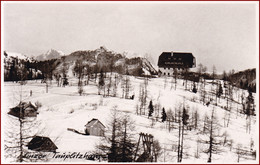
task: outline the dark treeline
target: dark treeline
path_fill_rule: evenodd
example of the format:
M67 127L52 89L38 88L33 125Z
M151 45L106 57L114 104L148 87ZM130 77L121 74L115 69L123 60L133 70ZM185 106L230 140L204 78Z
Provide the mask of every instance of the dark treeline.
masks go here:
M28 80L41 79L52 78L53 74L53 72L57 66L60 62L60 61L56 59L43 61L37 61L26 59L21 59L10 57L12 58L8 58L7 59L8 55L5 51L4 53L5 57L4 62L4 81L15 81Z
M248 90L255 93L256 91L256 70L255 68L253 69L248 69L243 71L237 72L236 72L233 70L232 70L228 72L224 71L223 74L217 75L214 76L213 74L196 72L188 72L186 77L187 77L188 80L198 82L200 78L211 80L217 79L222 80L226 82L228 82L234 86L235 86L242 89ZM183 77L185 76L184 74Z
M5 74L4 81L19 81L21 76L19 74L23 73L23 75L27 80L36 79L52 79L56 75L60 75L63 73L60 69L63 64L67 65L71 65L78 60L82 61L84 68L88 70L88 74L96 74L101 72L101 69L105 73L111 72L115 72L121 74L131 75L136 76L145 76L143 69L147 70L153 75L157 75L156 71L149 62L143 58L139 57L131 58L127 58L125 55L114 52L101 47L101 48L96 50L80 51L76 51L72 53L67 56L64 56L60 59L55 59L43 61L38 61L26 59L21 59L14 57L8 56L8 52L4 52L5 56L4 66L5 66Z
M149 65L143 58L139 57L130 58L126 58L125 55L119 54L101 47L100 49L89 51L76 51L67 56L64 56L60 59L55 59L43 61L26 60L14 58L6 58L8 55L5 51L4 53L5 57L4 66L4 81L17 81L21 80L21 77L28 80L37 79L53 79L55 74L60 75L63 73L56 68L64 63L68 64L74 61L80 60L84 66L84 68L88 70L88 74L94 74L96 79L96 74L102 72L106 73L111 72L116 72L120 74L130 75L137 76L145 76L144 69L146 69L153 75L158 74ZM196 82L199 82L201 78L209 80L220 79L230 83L234 86L254 92L256 92L256 69L250 69L242 71L236 73L232 70L228 72L224 71L223 74L217 75L215 66L213 69L213 73L211 74L207 72L207 68L201 64L199 64L196 72L192 72L188 70L182 73L180 78Z
M254 92L256 92L256 69L254 68L255 69L250 69L243 71L238 72L236 73L232 72L229 74L225 74L225 72L223 73L223 77L222 79L230 82L237 87L248 90Z

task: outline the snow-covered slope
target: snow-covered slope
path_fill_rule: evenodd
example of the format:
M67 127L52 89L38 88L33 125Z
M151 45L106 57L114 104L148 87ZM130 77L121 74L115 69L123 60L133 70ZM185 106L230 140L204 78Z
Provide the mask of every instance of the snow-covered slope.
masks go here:
M157 71L153 66L146 58L142 58L142 62L143 70L147 70L150 74L151 73L157 74Z
M29 57L23 54L15 52L5 52L7 56L4 57L7 59L13 58L14 59L15 58L21 60L27 60L32 61L32 58Z
M58 51L53 49L48 50L46 53L45 53L35 57L36 60L41 61L54 59L58 59L65 55L62 51Z
M58 88L54 80L49 86L48 93L46 93L46 85L39 82L29 81L23 88L23 97L26 101L39 102L43 105L39 110L37 121L41 123L40 127L34 128L38 130L38 135L48 136L54 141L58 148L57 152L61 153L78 152L83 153L90 152L95 152L97 144L101 142L102 137L87 136L68 131L67 128L72 128L84 133L84 125L93 118L97 118L105 125L107 129L111 114L111 110L115 105L122 114L126 113L134 120L135 126L134 134L137 142L140 131L141 132L152 134L156 140L158 140L162 149L158 161L160 162L177 163L177 150L176 146L178 141L178 123L172 123L173 125L169 131L168 122L161 122L161 113L163 106L167 112L171 110L175 113L177 108L185 104L191 117L196 110L199 114L198 123L198 129L185 130L184 141L184 155L182 163L196 163L203 164L207 162L208 156L205 152L208 149L209 145L201 141L210 137L201 133L206 114L209 118L214 108L219 126L218 133L221 135L227 134L219 138L221 143L218 147L218 152L213 154L212 159L212 163L237 163L238 155L237 153L239 145L242 150L250 153L250 149L258 151L258 139L259 135L258 128L258 123L256 116L251 116L251 130L249 134L246 130L248 120L244 114L237 112L242 109L240 96L248 91L234 88L232 107L230 112L225 110L226 100L224 97L218 100L218 106L214 106L212 103L208 106L204 105L200 100L200 92L192 94L191 90L193 83L188 81L188 90L183 86L184 80L177 79L177 90L174 89L175 85L171 78L157 78L149 79L148 84L148 94L147 101L152 100L154 105L160 105L159 111L154 110L153 117L147 118L148 108L146 108L146 115L136 115L136 107L139 103L140 86L144 83L144 78L129 76L131 84L130 95L135 94L134 100L121 98L122 92L118 83L117 93L117 97L114 97L98 95L98 88L94 81L90 81L90 84L83 87L84 91L83 95L79 97L76 77L69 79L69 86ZM17 83L5 83L3 92L6 100L3 102L2 117L5 121L15 120L7 114L9 109L18 103L17 99L21 88ZM88 160L76 159L54 159L50 157L49 162L89 162ZM240 163L257 163L252 156L244 155L240 157ZM210 100L210 90L215 88L209 80L205 85ZM5 125L1 128L15 130L18 128L13 128L2 121ZM152 120L155 116L160 116L158 121ZM229 115L229 126L226 125L227 119ZM29 95L31 89L33 93L32 96ZM198 150L198 156L194 157ZM257 116L259 115L257 110Z

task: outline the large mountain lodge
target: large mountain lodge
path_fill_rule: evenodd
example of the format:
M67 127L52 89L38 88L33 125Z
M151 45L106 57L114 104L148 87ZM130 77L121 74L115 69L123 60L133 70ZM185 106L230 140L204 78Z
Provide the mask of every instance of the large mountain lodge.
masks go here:
M174 73L174 69L182 70L186 68L192 68L196 67L196 60L192 53L176 52L163 52L159 57L158 64L159 70L159 74L164 75L173 75Z

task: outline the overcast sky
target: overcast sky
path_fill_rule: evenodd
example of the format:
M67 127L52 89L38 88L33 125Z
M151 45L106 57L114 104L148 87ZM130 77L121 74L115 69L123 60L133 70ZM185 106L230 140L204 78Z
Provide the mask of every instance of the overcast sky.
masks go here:
M52 48L58 50L60 50L67 54L77 50L93 50L103 45L108 49L121 53L125 51L134 52L140 55L149 54L153 59L156 65L159 55L164 51L169 51L192 52L196 58L197 62L207 66L210 71L214 64L219 72L232 69L241 70L256 67L258 64L257 60L258 38L258 26L257 8L256 3L230 3L203 2L197 3L193 2L189 3L163 2L118 2L66 3L48 3L44 2L38 3L25 3L17 2L15 3L6 3L2 6L4 10L4 24L3 28L4 36L4 50L12 52L22 53L28 55L39 55Z

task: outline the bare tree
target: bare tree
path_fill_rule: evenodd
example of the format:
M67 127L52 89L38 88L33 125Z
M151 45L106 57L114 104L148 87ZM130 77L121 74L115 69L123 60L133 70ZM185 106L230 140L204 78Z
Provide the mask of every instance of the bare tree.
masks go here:
M204 85L204 84L201 84L200 91L200 99L203 103L203 106L206 102L207 93Z
M200 153L199 155L200 151L200 147L199 149L200 143L199 139L197 139L196 142L197 143L196 147L196 151L194 156L196 157L194 158L198 158L196 159L200 158Z
M248 97L246 99L244 107L245 107L244 113L246 114L246 130L249 134L251 130L251 116L254 115L255 115L255 110L254 99L251 91L249 89L248 91Z
M104 89L105 83L104 75L102 69L99 76L98 89L98 95L102 94L101 93L101 90ZM104 96L105 94L105 89L104 91Z
M171 79L171 90L172 90L174 83L174 79L175 81L174 76L174 74Z
M212 70L212 74L213 82L216 78L216 73L217 71L215 65L213 65Z
M204 143L208 144L209 146L207 150L205 152L209 155L208 160L207 162L210 163L212 162L212 157L213 153L217 153L218 149L218 145L222 144L221 143L219 139L220 135L218 135L219 123L218 125L217 120L215 116L215 112L214 107L212 110L210 119L207 119L207 121L205 121L205 131L204 131L208 136L209 139L204 141Z
M86 66L85 64L85 71L84 69L85 73L83 74L87 75L87 80L85 81L86 83L86 85L88 85L91 78L92 72L93 72L92 67L87 64Z
M168 124L167 123L168 127L169 132L170 132L173 126L174 118L174 113L170 108L166 113L166 117Z
M121 130L121 138L119 144L120 148L119 146L120 151L119 156L119 161L122 162L131 162L133 161L134 151L134 146L135 146L133 137L133 133L130 133L135 130L134 123L128 115L124 115L121 124L122 129Z
M224 127L228 127L230 122L231 112L231 110L226 110L224 116L224 121L223 119L224 123Z
M180 106L181 110L180 108L178 112L179 119L178 124L179 122L178 140L178 147L177 162L182 162L183 155L183 151L184 137L185 126L187 126L189 117L188 112L187 106L186 108L185 106L185 102L184 102L182 107Z
M212 159L213 144L213 139L214 141L213 136L213 122L214 118L213 120L214 114L214 110L213 108L212 112L210 124L210 130L208 131L210 131L209 146L209 151L208 149L209 154L208 163L211 163Z
M175 91L177 87L177 82L178 72L177 68L174 68L174 72L175 86Z
M6 153L5 152L5 157L15 162L29 162L34 161L26 156L26 152L27 154L29 151L26 147L30 139L32 139L36 133L40 132L36 129L39 127L39 122L37 122L35 117L22 117L22 114L18 119L14 118L9 118L7 130L6 128L5 133L5 137L6 135L4 142L5 144L4 149ZM22 107L21 104L20 107Z
M111 145L110 147L107 147L109 151L108 152L108 161L111 162L116 162L117 160L117 156L119 155L118 150L118 146L117 148L119 142L120 126L120 118L119 113L117 109L117 107L113 107L112 111L111 120L109 124L109 128L111 129L111 133L110 138L108 138L109 141Z
M208 120L209 122L209 118L207 114L204 115L203 126L203 134L207 133L206 132L207 126Z
M129 93L131 88L131 84L130 81L129 76L125 75L126 76L122 79L121 83L122 91L123 91L122 94L122 98L128 99L129 97Z
M112 77L111 76L113 75L110 75L108 79L109 79L107 86L107 95L110 96L111 89L112 85Z
M99 68L97 64L94 66L94 71L95 83L96 81L99 70Z
M55 74L54 76L57 82L57 83L58 88L61 84L61 75L59 74Z
M147 92L148 81L148 77L144 77L144 84L140 84L139 93L139 97L140 107L139 105L140 111L140 115L145 115L146 106L147 102L147 98L148 90Z
M146 96L145 89L143 85L140 85L139 99L140 103L140 108L139 106L140 110L140 115L145 115L146 105Z
M134 151L134 145L135 143L133 138L132 133L134 130L134 126L133 122L128 115L123 115L118 111L116 106L114 106L111 113L111 118L108 127L108 132L106 135L105 139L106 141L96 147L101 150L106 154L108 155L108 162L131 162L133 161Z
M160 111L161 107L160 102L157 102L154 106L154 112L155 120L158 121L160 117Z
M4 148L5 152L6 150L5 157L9 159L10 157L11 161L18 162L27 162L32 161L27 157L25 156L28 149L26 149L26 145L27 145L29 139L30 139L38 132L39 122L36 122L36 117L27 117L24 115L25 107L23 100L27 98L23 98L23 87L26 83L25 79L26 79L25 74L22 69L21 72L21 76L19 96L19 105L18 103L19 112L18 116L8 116L10 117L7 121L6 125L4 143L5 143ZM38 109L38 105L36 108Z
M113 88L113 96L116 97L117 95L117 87L119 82L117 74L114 75Z
M189 72L189 68L185 67L184 69L183 67L183 73L182 71L185 83L185 90L187 90L188 77L189 75L188 76Z
M200 63L198 66L197 72L199 77L199 80L198 85L200 83L203 72L203 65Z
M198 128L200 118L199 115L197 107L192 113L191 122L193 128L196 129Z
M61 69L62 73L62 80L60 84L61 86L61 83L64 88L67 84L68 86L68 77L67 79L68 66L65 61L63 58L63 60L62 63L63 61L62 66L62 71Z

